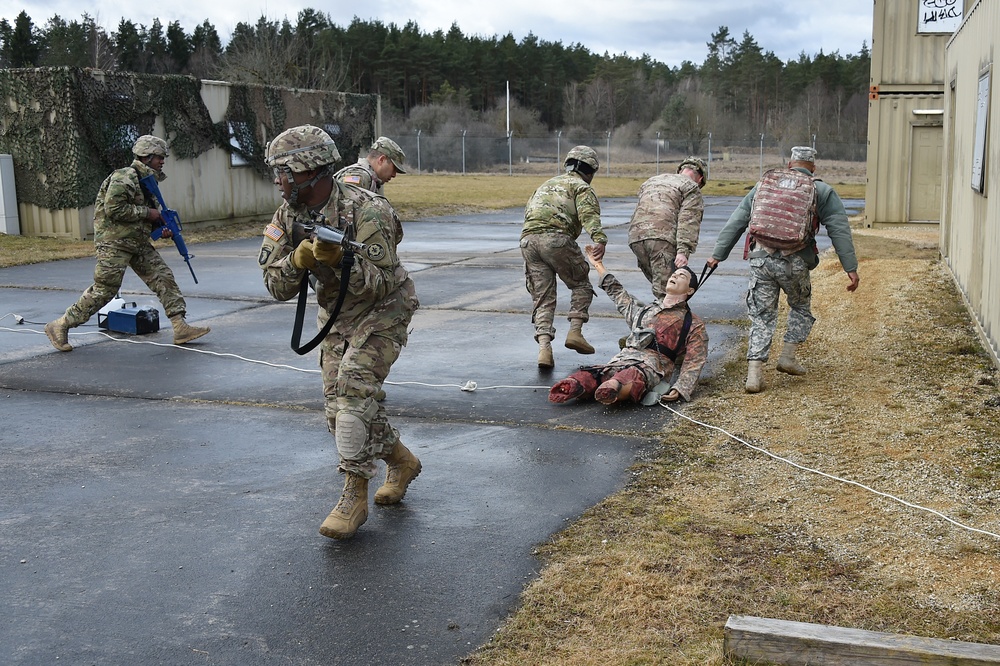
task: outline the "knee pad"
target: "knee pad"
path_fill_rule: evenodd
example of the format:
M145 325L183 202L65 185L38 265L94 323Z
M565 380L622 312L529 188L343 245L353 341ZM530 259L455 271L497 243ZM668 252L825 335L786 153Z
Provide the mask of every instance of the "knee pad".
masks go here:
M362 460L371 455L371 447L369 433L371 422L378 410L378 404L373 398L369 398L359 404L355 405L347 405L340 409L336 416L336 428L335 433L338 452L343 459L350 460Z

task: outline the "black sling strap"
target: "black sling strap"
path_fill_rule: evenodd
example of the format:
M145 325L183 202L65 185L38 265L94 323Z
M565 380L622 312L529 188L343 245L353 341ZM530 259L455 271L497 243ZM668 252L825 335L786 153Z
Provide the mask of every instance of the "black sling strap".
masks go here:
M672 361L676 361L677 356L686 350L686 342L692 323L692 314L690 309L686 310L684 321L678 340L677 346L673 349L660 345L654 336L653 340L649 346L659 353L665 355Z
M299 355L305 355L319 345L331 330L339 314L345 300L349 285L348 284L350 273L354 263L354 253L349 250L344 253L341 263L340 287L337 301L334 310L323 327L315 337L305 344L301 346L301 337L310 284L308 270L303 276L300 287L291 341L291 349Z

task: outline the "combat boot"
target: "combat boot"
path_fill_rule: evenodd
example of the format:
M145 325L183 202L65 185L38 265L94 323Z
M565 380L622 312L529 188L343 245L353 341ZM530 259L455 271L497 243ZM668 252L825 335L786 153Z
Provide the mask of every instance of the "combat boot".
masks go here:
M420 460L399 441L393 449L391 454L384 459L387 465L386 479L382 486L377 489L374 498L375 504L386 505L395 504L402 500L410 483L420 474L422 467Z
M44 330L52 346L58 350L64 352L72 351L73 347L68 343L68 331L70 327L65 315L45 325Z
M782 351L777 363L777 370L784 373L798 376L805 375L808 371L796 361L796 351L798 344L790 342L784 342Z
M175 315L170 318L174 333L174 337L173 344L180 345L192 341L209 333L211 329L208 327L197 327L187 324L183 315Z
M581 354L595 354L595 349L583 337L582 331L583 319L570 319L570 328L565 343L565 347L572 349Z
M757 360L751 360L748 364L748 373L745 387L746 393L759 393L763 388L763 382L762 378L763 368L763 361Z
M538 367L544 369L550 369L554 367L554 360L551 345L551 337L546 335L540 335L538 338L539 349L537 363Z
M324 521L319 530L320 534L326 537L336 539L346 539L352 537L361 525L366 522L368 514L368 479L357 475L346 473L343 494L337 504Z

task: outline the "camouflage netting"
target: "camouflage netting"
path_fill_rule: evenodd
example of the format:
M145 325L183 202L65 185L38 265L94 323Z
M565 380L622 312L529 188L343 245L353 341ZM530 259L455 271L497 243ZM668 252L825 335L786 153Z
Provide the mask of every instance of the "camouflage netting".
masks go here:
M238 145L232 148L265 177L272 178L271 170L264 165L266 142L287 128L305 124L316 125L326 130L332 137L345 160L353 160L374 141L373 131L377 107L375 96L317 91L306 91L247 84L231 84L226 120ZM263 127L265 136L259 136Z
M288 126L309 123L328 129L344 156L356 155L372 141L377 105L373 96L317 91L301 91L265 86L232 85L224 121L214 124L200 94L202 82L194 77L145 75L74 68L0 69L0 152L13 155L18 201L54 210L89 206L103 179L113 170L132 162L131 146L140 135L152 133L157 116L163 120L171 158L193 158L215 147L237 154L259 174L269 180L271 176L263 161L265 142Z

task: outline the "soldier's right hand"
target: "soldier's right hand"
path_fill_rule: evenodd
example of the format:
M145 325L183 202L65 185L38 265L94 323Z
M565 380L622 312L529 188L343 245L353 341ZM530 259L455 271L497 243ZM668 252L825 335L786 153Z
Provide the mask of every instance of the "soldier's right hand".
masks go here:
M311 239L305 239L296 247L291 257L291 262L294 267L300 270L305 269L311 269L315 268L317 261L314 252L314 241Z
M162 220L162 217L159 208L148 208L147 216L147 220L154 221Z

